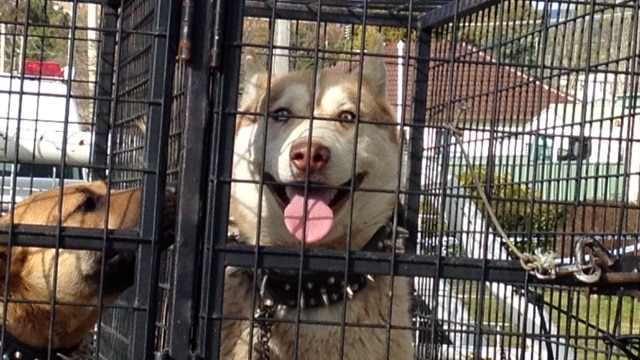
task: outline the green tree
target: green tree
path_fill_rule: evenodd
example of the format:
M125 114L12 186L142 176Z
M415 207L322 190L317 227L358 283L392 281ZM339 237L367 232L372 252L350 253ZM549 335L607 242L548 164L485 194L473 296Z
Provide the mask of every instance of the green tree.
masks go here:
M54 5L52 1L40 0L18 1L0 0L0 20L6 25L7 45L5 51L14 62L20 61L21 52L24 47L26 59L31 60L45 61L50 60L59 61L66 60L69 43L70 27L70 18L59 5Z
M537 45L539 40L539 29L543 28L542 13L535 8L530 0L517 0L503 3L480 12L462 20L458 36L458 41L464 41L475 45L491 52L493 57L499 57L502 62L526 65L527 64L535 64L539 61ZM443 35L448 37L450 32Z
M507 234L514 237L526 235L530 232L534 237L530 242L522 244L515 244L523 251L531 251L539 247L547 249L550 245L559 221L563 215L562 209L557 205L545 202L540 197L529 185L518 182L509 175L494 173L491 178L487 167L480 167L461 173L455 176L460 183L473 198L476 205L480 211L485 212L486 206L480 199L477 188L474 183L472 171L475 171L500 224Z
M334 49L341 51L357 51L361 48L363 34L365 38L364 45L365 49L371 47L375 37L378 33L382 34L384 41L394 43L400 41L404 41L415 40L416 36L416 32L412 30L409 34L406 28L367 26L363 32L363 26L358 25L345 28L344 35L339 42L335 44Z

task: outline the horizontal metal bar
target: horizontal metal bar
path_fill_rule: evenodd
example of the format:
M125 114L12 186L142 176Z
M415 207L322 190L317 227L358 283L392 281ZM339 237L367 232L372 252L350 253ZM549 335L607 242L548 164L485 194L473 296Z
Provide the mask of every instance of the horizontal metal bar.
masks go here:
M452 0L447 4L427 12L419 21L419 25L420 29L431 29L453 22L454 19L459 19L470 14L500 3L500 0Z
M486 260L486 264L482 259L445 257L405 254L397 254L393 260L393 272L392 268L392 255L387 253L355 252L348 253L349 271L356 273L380 275L419 276L433 277L437 275L442 278L463 279L482 281L492 281L515 284L522 284L526 279L527 275L518 261ZM253 267L256 262L255 256L258 256L257 263L259 267L274 269L300 269L300 250L283 248L261 247L257 252L255 247L231 244L225 248L217 250L225 253L225 265L239 267ZM307 249L303 252L304 260L304 270L337 272L344 271L347 259L344 251L319 249Z
M230 244L224 248L217 250L225 254L225 266L251 268L257 263L260 268L291 270L300 269L300 255L304 256L303 270L335 272L344 271L348 257L350 273L405 276L412 277L432 277L473 281L496 282L519 286L526 284L544 286L548 285L574 287L583 287L588 286L569 275L547 280L538 279L523 270L519 260L490 260L456 257L442 257L426 255L397 254L392 264L392 253L351 252L347 255L343 250L307 249L302 253L296 249L265 247L256 248L244 245ZM602 282L591 293L608 294L616 294L620 286L616 284ZM640 263L640 256L626 256L622 258L625 262Z
M265 1L245 1L244 15L251 17L271 18L275 11L275 19L282 19L321 22L325 22L349 24L362 24L366 13L361 9L357 8L353 8L329 6L324 6L319 9L317 6L309 5L288 4L280 3L274 8L273 4ZM366 24L371 25L397 27L407 27L408 22L411 21L413 27L418 25L418 17L407 13L401 13L395 14L391 12L370 12L366 14Z
M101 229L69 228L61 228L58 240L55 226L25 225L15 225L11 234L6 227L0 230L0 246L5 246L11 244L11 246L53 248L57 247L67 249L90 250L102 251L104 244L105 230ZM139 245L144 244L150 245L153 240L141 238L137 230L108 230L106 235L108 239L110 249L122 251L132 250L136 250Z

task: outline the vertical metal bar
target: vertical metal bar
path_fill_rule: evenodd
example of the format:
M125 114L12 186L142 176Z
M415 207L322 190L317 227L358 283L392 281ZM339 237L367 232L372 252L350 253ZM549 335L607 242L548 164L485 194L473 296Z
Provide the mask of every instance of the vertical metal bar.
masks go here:
M422 178L422 163L424 144L424 130L427 105L426 101L427 97L427 93L429 62L431 42L430 30L420 30L419 41L417 47L418 60L416 66L416 75L414 91L410 140L409 149L409 170L406 225L410 235L405 246L407 253L416 253L418 232L418 219L420 212L420 197L419 192L421 188L420 182Z
M190 61L192 54L191 55L192 42L192 34L194 10L194 4L193 0L183 0L182 7L181 32L180 31L179 49L178 58L182 61Z
M202 203L206 193L205 168L208 164L205 160L210 148L209 98L210 76L210 58L209 45L211 41L211 31L196 31L191 33L191 49L186 88L186 110L183 134L183 152L180 178L179 199L176 235L173 284L172 288L173 292L172 319L170 326L170 354L177 359L184 359L191 351L191 335L194 324L198 300L199 276L198 270L202 261L200 247L205 219L201 216ZM193 13L191 25L197 29L212 29L212 13L211 4L207 3L207 7Z
M155 242L159 237L157 230L161 228L163 203L165 190L167 151L173 89L171 85L175 68L175 57L177 50L180 2L167 0L156 2L153 54L150 72L151 77L149 98L151 102L148 117L144 167L146 171L143 175L142 217L140 227L141 237L146 238L153 238L154 242L150 246L142 245L138 253L138 262L136 288L136 302L147 308L147 312L137 312L134 320L134 343L132 349L133 359L150 359L153 355L155 339L155 326L157 314L157 300L160 257L160 250Z
M91 167L91 179L106 179L106 174L108 139L108 135L110 127L110 116L112 104L110 100L105 100L105 98L111 98L113 89L112 85L113 83L115 64L115 53L116 33L103 32L101 38L99 53L97 81L94 93L97 99L94 104L95 122L95 132L92 153L92 157L91 164L99 168ZM113 9L107 6L103 7L102 29L116 29L117 23L117 12Z
M206 272L203 290L203 302L204 318L200 330L200 337L202 341L199 345L200 355L207 359L218 359L221 342L221 333L224 284L224 253L220 251L226 244L229 209L230 184L235 126L235 116L239 83L241 47L231 45L240 43L242 39L243 13L243 2L218 0L216 7L216 23L214 29L214 43L216 47L212 48L212 63L216 69L214 85L216 100L213 113L213 146L211 154L211 177L209 199L210 208L205 239L205 255L206 263L204 267Z

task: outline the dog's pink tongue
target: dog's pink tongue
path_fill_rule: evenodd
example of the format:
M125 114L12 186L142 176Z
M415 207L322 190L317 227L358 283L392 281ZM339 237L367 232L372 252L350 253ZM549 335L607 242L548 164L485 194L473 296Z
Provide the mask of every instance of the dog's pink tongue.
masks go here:
M312 244L321 240L327 235L333 226L334 214L328 204L329 199L327 199L320 194L312 193L307 194L306 203L303 191L295 193L290 199L290 202L284 211L284 219L286 227L295 238L308 244ZM305 203L306 205L306 215L305 212Z

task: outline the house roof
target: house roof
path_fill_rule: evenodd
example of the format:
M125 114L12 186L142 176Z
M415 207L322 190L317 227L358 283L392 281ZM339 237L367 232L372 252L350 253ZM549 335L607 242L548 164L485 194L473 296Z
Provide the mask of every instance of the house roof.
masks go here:
M454 113L465 119L486 123L494 119L503 126L531 120L552 103L574 102L572 98L544 84L536 78L521 72L511 66L500 64L492 57L469 44L459 43L452 47L450 43L437 42L432 44L428 76L427 109L427 119L442 120L451 118L450 112L446 111L449 104L453 105ZM388 94L391 104L397 104L398 75L397 62L399 57L396 43L391 43L384 48L387 54ZM406 118L410 119L416 68L415 46L407 45L411 53L406 83L402 85L406 92Z

